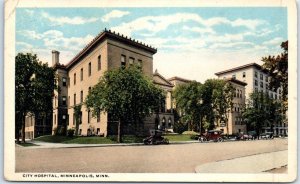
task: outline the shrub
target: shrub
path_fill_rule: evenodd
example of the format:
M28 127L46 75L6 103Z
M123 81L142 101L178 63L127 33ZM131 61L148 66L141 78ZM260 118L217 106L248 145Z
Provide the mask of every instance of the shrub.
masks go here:
M53 129L54 133L54 135L65 135L66 133L65 128L61 126L60 126L58 127L57 127Z
M67 136L69 137L73 137L75 130L73 129L68 129L67 132Z
M197 140L198 140L199 136L200 135L192 135L191 134L190 139Z
M187 130L187 124L185 124L179 121L178 121L174 123L174 132L181 134L186 130Z
M198 132L190 131L185 131L181 134L188 135L199 135L199 133Z

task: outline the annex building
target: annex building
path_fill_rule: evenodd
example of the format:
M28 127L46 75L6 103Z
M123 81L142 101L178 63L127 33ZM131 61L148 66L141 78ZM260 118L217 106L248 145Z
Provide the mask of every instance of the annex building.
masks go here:
M269 89L269 84L270 77L263 69L261 65L255 63L251 63L249 64L248 64L233 68L215 73L215 75L217 75L219 79L233 79L238 80L247 84L245 87L245 100L249 99L250 94L254 92L262 92L268 94L270 98L274 99L275 100L280 100L281 98L281 93L282 89L279 88L277 91L273 91ZM282 122L277 124L273 127L274 133L275 135L286 134L288 133L288 128L286 122ZM264 133L265 132L270 132L271 130L271 126L266 124L263 128ZM235 103L235 105L234 110L239 109L240 105L241 104ZM234 120L234 122L239 122L238 120Z

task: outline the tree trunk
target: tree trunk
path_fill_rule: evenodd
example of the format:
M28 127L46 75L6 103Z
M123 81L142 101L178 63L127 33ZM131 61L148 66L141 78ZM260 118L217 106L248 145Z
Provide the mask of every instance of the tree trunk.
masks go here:
M118 143L122 143L122 122L123 121L119 120L118 125L118 132L117 141Z
M22 117L22 143L25 143L25 114L23 114Z

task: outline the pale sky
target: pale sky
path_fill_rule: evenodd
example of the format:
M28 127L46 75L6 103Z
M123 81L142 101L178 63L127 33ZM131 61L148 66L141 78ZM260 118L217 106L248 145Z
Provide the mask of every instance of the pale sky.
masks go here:
M65 65L99 33L106 28L115 31L156 47L158 51L154 56L154 69L167 78L175 76L202 82L209 78L215 78L214 73L234 67L254 62L261 64L262 56L272 55L281 53L280 43L287 40L287 8L282 8L17 8L16 15L16 52L29 52L36 53L39 59L51 65L51 50L58 50L60 54L60 62Z

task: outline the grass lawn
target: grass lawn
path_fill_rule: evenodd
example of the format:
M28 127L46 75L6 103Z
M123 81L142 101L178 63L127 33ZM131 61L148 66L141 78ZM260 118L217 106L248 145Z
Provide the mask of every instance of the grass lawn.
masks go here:
M184 135L180 134L177 134L173 135L164 135L162 136L166 138L170 140L168 141L195 141L189 137L191 137L191 135Z
M54 136L48 135L50 136L45 136L39 137L34 140L38 141L54 143L74 144L113 144L117 143L117 138L116 136L102 137L95 137L97 136L89 137L76 137L58 136ZM138 137L130 135L124 135L123 138L123 143L141 143L143 139L143 138Z
M24 142L26 143L19 143L17 144L24 147L35 146L40 146L32 143L28 143Z

